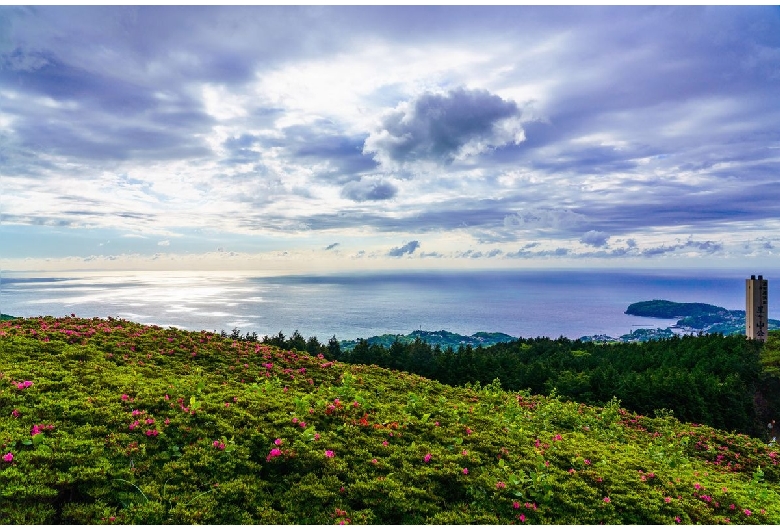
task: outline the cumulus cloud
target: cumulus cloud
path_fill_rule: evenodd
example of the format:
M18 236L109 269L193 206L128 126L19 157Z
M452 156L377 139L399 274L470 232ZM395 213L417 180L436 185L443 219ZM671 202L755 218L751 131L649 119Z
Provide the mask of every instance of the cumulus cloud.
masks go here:
M584 215L574 212L570 209L552 208L531 208L514 213L505 216L503 222L504 228L511 229L544 229L548 228L559 229L572 229L582 224L587 219Z
M386 255L393 257L399 257L408 254L410 255L414 253L420 245L419 241L413 240L405 244L400 247L395 247L390 250Z
M545 250L531 251L527 246L515 252L510 252L506 254L507 257L512 258L533 258L564 257L570 255L570 250L566 248L560 247L553 249Z
M180 237L178 230L208 230L209 248L241 240L251 247L272 239L285 249L327 249L334 262L358 251L348 243L360 232L372 258L386 257L388 247L370 240L374 233L398 242L425 236L426 250L398 247L400 255L456 257L453 248L497 248L505 256L552 258L571 248L565 258L654 258L751 256L774 259L778 247L780 190L776 172L780 141L777 73L780 69L780 20L774 7L486 7L404 6L370 7L42 6L0 8L0 166L3 170L3 249L18 257L67 251L82 255L108 237L119 251L154 253L161 236L181 252L198 252L205 240ZM10 231L22 226L57 234L59 249ZM97 237L82 231L112 230Z
M601 247L606 246L608 240L610 236L606 233L595 230L590 230L584 234L580 240L581 243L596 247Z
M723 244L711 240L703 241L696 241L690 238L686 241L677 243L670 245L661 245L653 247L649 247L641 250L641 255L647 257L651 257L674 253L681 250L696 250L704 252L706 254L713 254L723 250Z
M162 240L157 243L158 246L168 246L170 245L170 241L168 240Z
M520 110L514 101L508 101L485 90L469 90L459 87L444 94L425 93L414 100L402 104L384 117L378 130L374 131L365 141L364 152L373 154L376 160L390 166L418 161L431 161L441 163L450 163L457 159L479 154L498 147L523 142L524 136L520 121Z
M371 201L378 201L390 199L396 196L398 189L391 183L381 179L367 178L363 178L359 180L347 183L342 189L342 197L358 202Z

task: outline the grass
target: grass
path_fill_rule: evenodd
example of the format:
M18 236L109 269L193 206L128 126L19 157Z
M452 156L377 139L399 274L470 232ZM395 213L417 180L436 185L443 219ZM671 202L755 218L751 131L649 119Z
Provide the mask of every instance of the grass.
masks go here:
M780 523L779 458L773 447L746 436L680 422L661 411L656 419L632 414L614 401L603 407L591 407L555 397L503 392L498 385L453 388L416 376L371 366L349 365L256 343L226 339L212 333L143 326L129 321L48 317L0 322L0 521L11 524L467 524L661 524Z

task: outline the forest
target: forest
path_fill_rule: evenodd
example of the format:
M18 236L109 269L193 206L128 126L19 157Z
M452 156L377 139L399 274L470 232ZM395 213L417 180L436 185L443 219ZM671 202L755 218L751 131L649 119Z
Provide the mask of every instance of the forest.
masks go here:
M628 410L645 415L670 413L682 421L706 424L716 428L743 433L766 439L768 434L766 426L780 412L780 368L780 339L774 331L766 348L759 342L745 340L744 336L713 334L686 335L640 343L621 343L601 344L563 338L528 338L486 347L440 348L419 340L406 344L396 340L389 348L360 339L352 350L344 351L334 336L325 346L314 337L305 340L297 331L288 339L281 333L274 337L263 337L262 342L286 348L324 354L328 359L354 364L365 364L409 372L453 386L499 381L503 389L510 391L527 391L533 394L556 395L590 405L603 405L615 397Z

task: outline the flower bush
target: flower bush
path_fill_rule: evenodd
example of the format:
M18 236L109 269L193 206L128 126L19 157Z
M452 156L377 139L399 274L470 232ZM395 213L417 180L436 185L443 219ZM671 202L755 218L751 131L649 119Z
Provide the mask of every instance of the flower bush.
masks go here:
M451 387L414 375L368 366L326 362L316 356L203 332L185 332L114 319L46 318L7 320L0 325L0 519L6 524L715 524L780 524L779 458L775 449L753 438L677 421L671 414L651 418L628 413L616 400L602 407L591 407L561 399L502 391L500 384Z

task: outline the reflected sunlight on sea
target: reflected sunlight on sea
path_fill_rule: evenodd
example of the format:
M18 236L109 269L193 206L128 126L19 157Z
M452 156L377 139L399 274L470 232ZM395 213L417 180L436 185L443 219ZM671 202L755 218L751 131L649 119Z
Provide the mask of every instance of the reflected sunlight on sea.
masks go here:
M480 331L507 333L514 336L577 337L598 334L618 336L640 327L668 327L674 321L635 317L623 314L629 303L654 299L710 303L732 309L744 309L744 279L754 272L708 271L698 276L691 271L598 271L515 271L384 273L290 276L266 276L246 273L164 272L147 273L75 274L37 276L3 272L0 288L0 311L16 316L63 315L74 313L82 317L118 317L142 323L196 330L229 331L234 328L263 335L290 334L297 329L306 337L317 336L322 342L334 335L341 340L390 333L406 334L416 329L445 330L467 335ZM780 317L772 301L779 300L780 275L763 274L770 279L770 318Z

